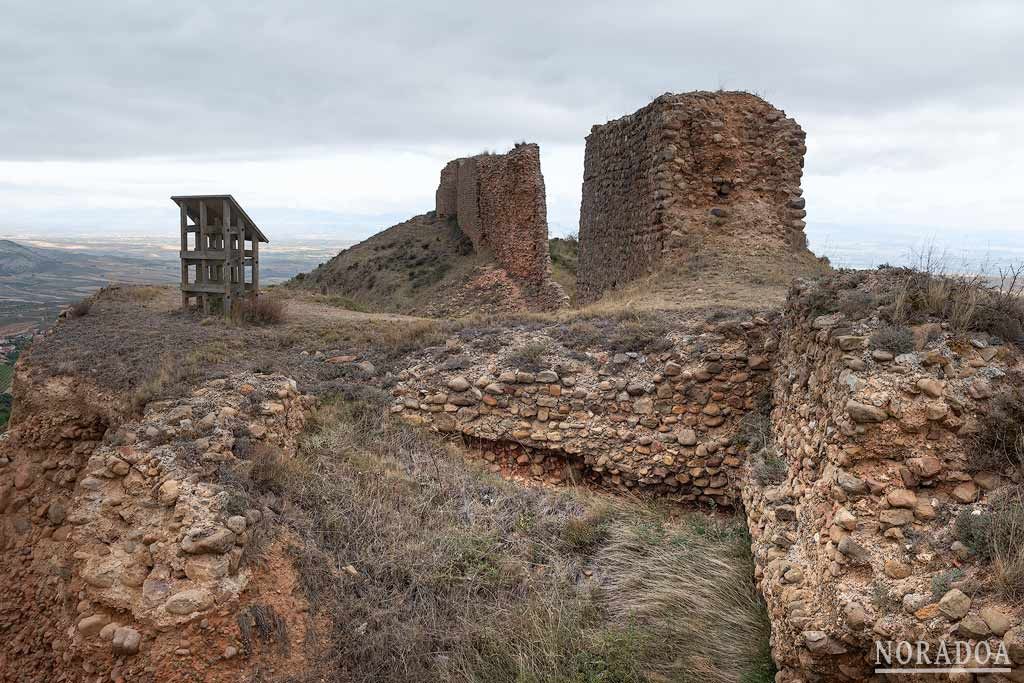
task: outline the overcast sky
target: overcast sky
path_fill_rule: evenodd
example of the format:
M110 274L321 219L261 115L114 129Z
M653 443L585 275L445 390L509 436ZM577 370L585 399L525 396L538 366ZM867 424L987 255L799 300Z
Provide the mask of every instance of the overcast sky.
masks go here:
M176 216L170 194L232 192L271 236L296 235L303 224L340 239L359 238L432 207L438 173L446 159L492 149L503 151L519 139L540 142L553 233L577 229L584 138L592 125L632 112L660 93L723 88L755 91L797 119L809 135L804 182L812 238L840 239L852 229L883 233L893 225L922 235L968 239L974 229L1024 232L1024 5L1018 2L867 1L749 2L465 2L233 1L198 3L151 1L31 2L0 0L0 233L77 231L107 225L130 231L175 234Z

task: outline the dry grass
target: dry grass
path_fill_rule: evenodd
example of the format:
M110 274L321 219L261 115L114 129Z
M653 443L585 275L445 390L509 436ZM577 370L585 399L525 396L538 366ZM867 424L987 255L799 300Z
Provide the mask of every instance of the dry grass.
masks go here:
M918 323L930 318L947 321L952 329L959 332L974 331L988 332L1008 342L1021 343L1024 337L1024 264L1001 270L998 285L990 285L987 279L979 275L949 275L936 260L926 260L921 268L889 268L896 279L891 291L891 302L885 309L887 317L895 324L901 325Z
M229 360L242 349L241 340L232 340L212 340L185 351L183 355L171 352L164 352L157 364L130 393L130 407L133 411L141 413L146 404L154 400L182 395L205 378L209 367Z
M240 308L241 319L247 323L259 325L279 325L287 320L286 301L278 296L262 295L256 297L246 297L242 302Z
M297 511L288 524L301 542L292 552L315 617L332 624L328 648L311 658L320 664L307 680L404 681L627 683L649 680L769 681L771 663L763 658L767 642L766 617L753 587L749 541L739 520L715 520L695 515L672 523L663 511L582 491L523 488L472 468L451 445L422 431L387 421L379 406L328 400L315 411L295 459L253 464L250 474L262 483L246 485L246 496L271 495Z
M990 564L991 585L1008 601L1015 604L1024 603L1024 491L1019 487L1014 487L994 497L991 510L975 513L970 509L963 510L957 518L955 528L958 539L967 546L979 561Z
M528 372L536 372L544 368L542 361L545 355L551 352L552 348L552 343L545 341L534 341L523 345L515 349L506 359L506 365Z
M885 325L876 330L870 337L870 345L872 349L884 350L889 351L896 355L912 352L915 347L913 332L907 326Z
M604 604L611 614L624 623L633 622L651 643L657 643L658 659L648 662L651 672L667 680L724 683L730 681L769 680L770 660L766 645L770 626L753 583L753 569L745 527L735 521L693 517L685 527L673 529L655 524L635 525L613 529L609 544L599 553L598 562L607 573Z
M131 286L123 286L119 288L121 290L120 294L123 299L140 303L150 302L158 299L165 294L165 288L149 285L135 285Z

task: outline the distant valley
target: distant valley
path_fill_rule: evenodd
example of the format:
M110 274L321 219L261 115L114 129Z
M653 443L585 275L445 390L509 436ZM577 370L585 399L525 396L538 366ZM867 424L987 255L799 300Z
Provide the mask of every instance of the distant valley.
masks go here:
M134 237L116 241L88 237L34 238L18 236L11 239L0 238L0 336L47 324L67 305L111 283L172 284L179 280L178 245ZM261 250L261 278L266 285L281 282L300 272L309 271L352 244L345 241L314 241L284 240L264 246Z

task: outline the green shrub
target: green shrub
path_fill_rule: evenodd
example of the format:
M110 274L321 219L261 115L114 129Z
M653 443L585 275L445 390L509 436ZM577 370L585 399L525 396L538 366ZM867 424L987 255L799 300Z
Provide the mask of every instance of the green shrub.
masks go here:
M945 571L933 576L931 580L931 584L932 596L935 601L939 600L952 589L952 584L964 578L964 571L958 568Z

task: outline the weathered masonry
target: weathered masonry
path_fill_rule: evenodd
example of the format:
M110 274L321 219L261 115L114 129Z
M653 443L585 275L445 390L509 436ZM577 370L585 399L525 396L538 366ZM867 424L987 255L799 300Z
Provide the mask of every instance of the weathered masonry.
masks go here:
M606 291L649 274L674 252L685 259L699 246L713 252L759 245L784 254L806 249L804 201L800 185L806 138L798 123L760 98L744 92L696 92L663 95L633 114L593 127L586 143L579 238L578 292L581 304L594 301Z
M436 196L436 213L439 218L454 219L462 232L469 238L477 251L483 250L492 254L496 263L522 285L531 309L548 310L560 308L568 303L565 293L551 278L544 177L541 172L539 145L531 143L518 143L506 154L485 154L452 160L442 170Z
M231 195L198 195L171 197L180 209L182 307L187 308L194 302L201 306L204 314L216 309L228 316L245 296L257 297L259 289L259 243L269 241L238 203Z

